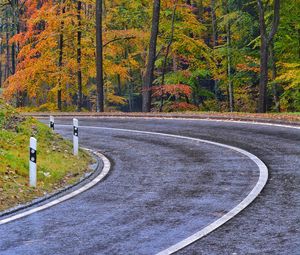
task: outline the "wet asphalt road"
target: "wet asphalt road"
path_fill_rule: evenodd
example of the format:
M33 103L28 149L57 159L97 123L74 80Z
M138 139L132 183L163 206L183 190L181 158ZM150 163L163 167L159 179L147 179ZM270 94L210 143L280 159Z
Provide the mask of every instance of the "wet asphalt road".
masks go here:
M220 217L237 205L251 190L258 180L258 168L253 162L236 152L211 145L179 139L149 135L136 134L118 131L90 129L80 129L80 139L83 146L102 152L112 160L113 167L109 176L94 188L68 201L47 210L8 224L0 226L0 254L154 254L176 243L200 230ZM182 250L177 254L300 254L300 130L276 127L231 123L185 120L99 119L81 119L79 124L84 125L131 129L176 134L210 140L242 148L258 156L268 165L270 172L270 179L264 191L252 205L235 218L210 235ZM66 137L70 139L71 127L59 127L58 131ZM71 120L60 120L61 124L70 124Z

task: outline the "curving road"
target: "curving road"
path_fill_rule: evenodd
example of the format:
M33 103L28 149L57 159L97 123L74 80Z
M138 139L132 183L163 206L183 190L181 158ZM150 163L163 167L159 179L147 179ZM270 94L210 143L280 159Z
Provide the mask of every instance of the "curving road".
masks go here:
M253 161L238 152L210 144L175 138L127 132L119 130L95 128L100 127L130 129L172 134L198 138L233 146L249 151L265 162L269 169L270 176L267 185L259 197L239 215L212 233L178 252L177 254L300 254L300 129L225 122L185 120L132 119L80 119L80 124L88 127L80 128L80 141L83 146L100 151L110 158L113 166L109 176L92 189L54 207L19 220L0 226L0 254L155 254L190 236L220 218L243 200L257 183L259 176L259 169ZM67 138L71 138L71 126L57 126L57 131ZM70 124L71 120L61 119L58 124Z

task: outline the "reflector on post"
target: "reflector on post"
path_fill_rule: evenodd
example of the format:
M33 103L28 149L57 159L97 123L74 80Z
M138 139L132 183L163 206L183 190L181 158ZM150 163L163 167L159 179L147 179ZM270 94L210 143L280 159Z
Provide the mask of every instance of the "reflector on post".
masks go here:
M53 131L55 128L54 117L52 116L50 116L49 128L50 127Z
M78 121L77 119L73 119L73 152L76 157L78 155L79 139L79 132Z
M36 187L37 181L37 141L35 138L31 137L30 140L30 145L29 162L29 181L30 187Z

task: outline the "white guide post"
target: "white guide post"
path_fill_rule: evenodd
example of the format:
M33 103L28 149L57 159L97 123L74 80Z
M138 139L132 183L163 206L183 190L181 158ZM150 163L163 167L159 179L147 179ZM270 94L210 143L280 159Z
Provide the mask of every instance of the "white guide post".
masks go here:
M50 127L53 131L55 128L54 117L52 116L50 116L49 128Z
M29 179L30 187L36 187L37 181L37 145L37 141L35 138L31 137L30 140L30 152L29 157L30 155L29 162Z
M77 119L73 119L73 151L75 156L79 155L78 154L79 142L78 139L79 141L78 133L79 135L78 125L78 121Z

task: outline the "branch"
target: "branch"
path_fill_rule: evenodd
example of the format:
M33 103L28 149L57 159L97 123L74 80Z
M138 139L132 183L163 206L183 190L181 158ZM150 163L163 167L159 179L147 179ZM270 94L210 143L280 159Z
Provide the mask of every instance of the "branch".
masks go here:
M173 42L175 26L175 19L177 4L176 6L177 1L175 1L175 2L172 15L171 32L171 36L167 46L166 48L166 52L164 60L163 67L162 81L161 85L164 85L165 75L165 73L167 65L167 61L170 49Z
M122 40L127 40L134 39L137 37L135 36L131 36L127 37L115 38L110 41L109 41L102 46L105 47L110 44L114 42Z
M266 30L265 19L264 8L263 4L261 0L257 0L258 6L259 15L260 31L261 35L263 38L264 40L266 37Z
M157 60L160 55L165 48L163 45L159 51L158 51L156 55L155 60Z
M275 0L274 3L274 14L272 23L272 27L268 38L268 42L272 41L272 40L278 29L280 18L280 0Z
M9 5L11 5L11 7L14 7L14 5L11 0L8 0Z
M26 0L25 0L21 3L21 7L20 5L19 10L23 9L24 6L26 2Z

